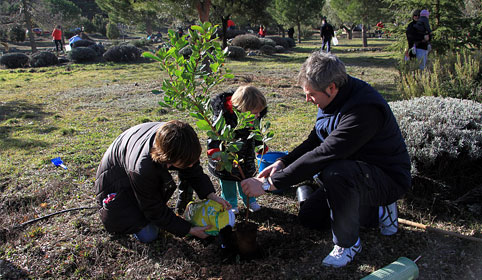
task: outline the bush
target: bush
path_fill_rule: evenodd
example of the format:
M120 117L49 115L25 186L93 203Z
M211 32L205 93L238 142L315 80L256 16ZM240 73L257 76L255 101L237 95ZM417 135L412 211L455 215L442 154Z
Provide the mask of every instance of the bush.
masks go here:
M285 38L285 39L288 43L289 47L292 48L296 46L295 40L290 38Z
M98 56L96 52L92 48L88 47L80 47L76 48L73 48L69 54L69 58L74 61L79 63L84 62L95 61Z
M97 54L98 56L102 56L105 52L105 47L101 44L92 44L94 45L89 45L88 48L90 48L94 50Z
M76 41L72 44L72 48L84 47L88 47L92 45L93 45L97 44L93 41L89 40L85 40L81 39L81 40Z
M116 24L111 22L109 22L106 27L106 36L110 39L118 39L120 36L120 32Z
M287 38L279 37L269 37L269 39L273 40L276 44L277 45L283 46L286 50L287 49L289 48L289 44L287 40Z
M26 37L26 34L25 29L18 25L14 25L9 31L9 32L8 36L11 41L17 42L21 42L25 41Z
M33 54L30 59L30 63L31 67L46 67L54 65L58 65L59 61L56 55L50 52L44 51L42 52L38 52Z
M279 53L285 52L286 49L284 47L280 45L276 45L275 48L276 52Z
M141 38L143 39L135 40L131 41L130 43L138 48L146 47L147 46L151 45L151 41L145 38Z
M417 61L408 63L402 62L399 65L399 73L400 77L399 84L399 89L404 98L410 98L424 96L433 96L450 97L475 100L482 103L482 96L478 94L476 88L482 85L482 66L481 62L482 56L482 52L472 52L464 51L464 52L435 57L431 66L428 66L424 71L418 70L413 70L413 67L418 67Z
M276 46L276 42L273 40L269 38L259 38L260 42L261 42L261 46L267 45L274 46L272 47Z
M234 59L241 59L245 57L246 56L246 52L245 51L242 47L236 46L228 46L227 55L227 57Z
M236 46L241 47L244 49L257 49L261 46L261 42L258 37L248 34L243 34L245 35L240 35L235 37L232 42L232 46Z
M236 30L226 30L226 39L232 39L240 35L246 34L246 32L238 29L234 29ZM220 34L219 37L221 37Z
M119 62L130 62L138 60L140 58L141 52L138 48L132 45L126 44L128 45L120 45L114 46L110 48L105 52L103 56L106 61Z
M461 193L466 191L465 186L456 186L469 182L468 178L480 177L473 181L480 182L482 171L482 104L475 101L436 97L422 97L404 101L391 102L390 104L405 139L412 162L413 173L446 182L459 188ZM460 178L465 178L459 183Z
M22 53L7 53L0 57L0 65L4 65L8 68L19 68L23 67L27 65L29 61L29 57L26 55Z
M274 47L270 45L263 45L260 49L261 53L268 55L271 55L276 52L276 51L275 47Z

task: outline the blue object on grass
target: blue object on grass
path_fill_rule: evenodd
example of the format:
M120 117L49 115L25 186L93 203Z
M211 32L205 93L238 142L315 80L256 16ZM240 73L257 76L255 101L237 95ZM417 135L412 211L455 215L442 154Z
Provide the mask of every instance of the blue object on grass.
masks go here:
M63 162L60 157L58 157L51 160L51 161L55 166L59 166L67 170L67 168L63 163Z

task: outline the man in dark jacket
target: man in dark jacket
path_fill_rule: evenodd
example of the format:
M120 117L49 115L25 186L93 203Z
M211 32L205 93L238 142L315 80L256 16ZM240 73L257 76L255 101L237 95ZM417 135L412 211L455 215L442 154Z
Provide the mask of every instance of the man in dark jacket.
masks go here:
M260 196L267 190L283 189L301 182L317 175L323 186L310 196L301 207L299 217L302 222L308 220L323 222L331 216L331 228L335 245L333 250L323 261L323 265L337 267L345 266L361 249L361 242L359 238L360 216L360 208L372 208L373 219L378 220L381 233L387 236L396 233L398 227L396 201L411 187L410 161L406 146L395 118L388 104L378 92L365 82L347 75L344 64L334 55L315 52L304 63L298 76L298 80L306 95L306 101L315 104L319 109L316 123L308 138L291 152L265 169L257 177L242 181L243 191L249 196ZM322 201L326 196L331 213L327 214L322 204L311 202Z
M412 59L416 57L416 49L413 49L415 43L418 37L417 31L414 27L414 26L417 22L420 15L420 9L416 9L412 11L412 22L409 23L406 30L406 35L408 43L408 52L410 59Z
M322 41L322 46L321 51L324 51L325 49L325 45L327 48L327 52L330 52L331 50L331 43L332 37L336 36L335 35L333 26L327 22L326 18L323 18L322 23L322 25L320 29L320 34Z
M121 134L110 146L105 153L97 171L95 186L97 203L101 206L100 217L107 231L113 233L133 233L137 239L145 243L151 242L157 238L159 228L179 236L190 234L203 239L208 236L204 231L210 227L194 227L187 221L176 215L166 204L177 187L168 170L178 170L180 177L191 185L201 199L208 198L222 204L225 209L231 209L229 203L216 195L213 185L209 178L203 171L199 163L201 148L200 142L193 128L186 123L179 121L170 121L165 123L157 122L145 123L132 127Z

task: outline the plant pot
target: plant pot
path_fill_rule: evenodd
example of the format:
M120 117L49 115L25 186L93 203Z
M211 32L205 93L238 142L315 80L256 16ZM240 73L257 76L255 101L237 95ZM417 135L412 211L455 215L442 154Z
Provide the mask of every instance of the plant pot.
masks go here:
M313 188L310 186L306 185L302 185L297 188L296 195L299 204L301 207L305 200L307 200L309 197L313 192Z
M235 229L235 234L237 242L238 248L239 253L242 258L247 259L252 259L257 257L259 252L259 248L257 242L257 225L251 222L243 221L236 224Z

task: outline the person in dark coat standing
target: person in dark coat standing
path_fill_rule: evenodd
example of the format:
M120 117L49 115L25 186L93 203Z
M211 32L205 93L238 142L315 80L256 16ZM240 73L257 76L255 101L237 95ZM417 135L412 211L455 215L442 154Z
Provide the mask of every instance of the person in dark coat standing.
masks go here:
M199 161L201 146L198 138L193 128L189 124L176 120L167 122L153 122L137 125L123 132L110 146L105 153L97 171L95 185L96 200L100 207L100 216L106 230L111 233L132 233L139 241L146 243L154 241L158 235L158 230L162 229L181 237L189 234L201 238L209 237L205 232L209 227L196 227L175 214L166 204L177 187L168 170L177 170L181 178L187 181L201 199L207 198L219 203L228 211L231 207L228 202L216 195L213 185L209 178L203 171Z
M418 37L417 31L414 27L418 20L420 16L420 9L416 9L412 11L412 20L408 25L406 31L406 36L408 44L408 55L410 59L412 59L416 58L416 47L415 49L413 48Z
M398 229L398 217L396 201L411 188L410 160L406 145L396 120L386 100L373 88L365 82L347 75L344 64L334 55L325 53L315 52L305 61L298 76L298 81L306 95L306 101L315 104L318 108L318 113L314 127L308 137L291 152L263 170L256 178L249 178L241 182L243 190L248 196L260 196L268 190L284 189L317 176L322 186L309 197L300 208L299 218L303 225L308 222L321 224L329 220L335 245L332 251L321 263L326 266L341 267L352 261L355 255L361 252L361 242L359 235L361 208L371 208L372 219L379 224L381 235L394 235ZM327 200L331 212L326 214L324 205L318 202Z
M332 39L335 35L333 26L327 22L326 18L323 18L322 23L322 25L320 29L320 35L322 40L322 44L321 51L325 51L325 47L327 48L327 52L331 52L331 41Z
M290 27L287 32L288 33L288 37L292 39L294 39L294 28L292 27Z

